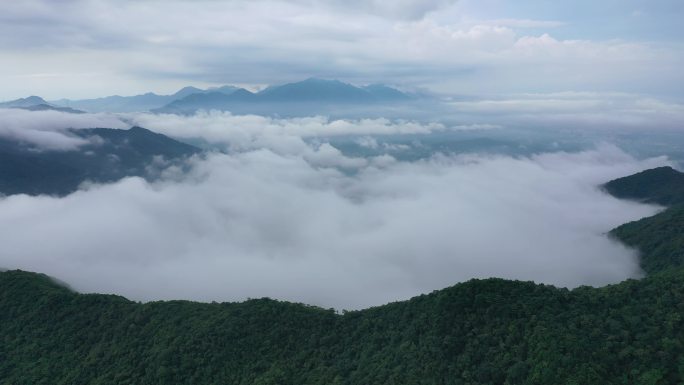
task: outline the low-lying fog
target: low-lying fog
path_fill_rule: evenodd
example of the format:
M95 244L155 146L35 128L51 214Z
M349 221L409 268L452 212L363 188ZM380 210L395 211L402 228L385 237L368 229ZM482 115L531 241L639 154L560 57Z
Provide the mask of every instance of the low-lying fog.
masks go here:
M635 253L605 236L612 227L655 213L656 207L617 200L601 192L598 186L611 179L668 163L666 157L639 159L608 143L579 151L560 151L521 155L433 151L430 156L407 160L400 155L411 146L383 142L383 136L421 135L425 138L451 130L502 129L495 126L450 126L378 119L332 121L324 118L284 119L233 116L224 112L186 117L144 114L120 116L21 111L12 120L6 114L0 127L0 136L18 138L43 147L45 151L79 151L78 143L64 142L67 127L137 124L170 136L223 149L188 160L189 172L169 167L160 181L149 183L140 178L128 178L109 185L86 186L65 198L17 195L0 198L0 267L43 272L67 282L81 292L116 293L135 300L188 299L207 301L231 301L265 296L335 308L354 309L401 300L473 278L498 277L537 281L561 286L602 285L641 275ZM374 150L365 155L349 155L330 143L329 136L345 136L358 146Z

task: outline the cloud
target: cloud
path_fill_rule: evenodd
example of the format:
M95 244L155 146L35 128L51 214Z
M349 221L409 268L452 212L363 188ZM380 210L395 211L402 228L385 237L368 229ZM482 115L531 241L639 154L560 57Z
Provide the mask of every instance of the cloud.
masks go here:
M451 129L440 123L422 123L411 121L393 121L384 118L351 120L345 119L332 119L321 116L285 119L279 119L254 115L234 115L229 112L213 111L200 111L194 115L186 116L167 114L152 114L144 113L123 115L125 120L130 122L176 138L201 138L211 143L226 145L235 150L257 149L265 147L280 153L299 153L307 149L304 139L311 138L328 138L337 136L364 135L428 134Z
M92 128L98 127L119 128L128 128L128 126L119 119L111 115L101 114L72 114L53 111L29 111L21 109L6 108L8 109L0 109L0 138L8 139L25 143L43 150L53 150L64 151L75 150L80 146L91 143L87 140L76 136L67 130L71 129Z
M557 28L566 25L566 23L560 21L554 20L545 20L523 19L497 19L484 22L485 24L489 24L501 26L505 26L515 28L530 28L534 29L541 28Z
M454 101L449 103L461 117L475 121L485 119L489 123L505 126L529 126L559 129L571 128L578 131L601 129L637 129L641 131L648 130L679 130L684 119L684 104L673 101L666 101L636 94L622 93L578 92L560 92L556 93L516 94L488 99Z
M458 0L397 0L393 1L373 0L332 0L303 0L302 3L314 4L324 8L331 8L336 11L341 11L347 13L368 13L390 18L407 19L411 20L423 18L427 13L436 11L454 4Z
M84 292L112 292L138 300L166 299L233 300L265 296L340 308L360 308L410 297L475 277L500 277L531 280L571 287L584 284L601 285L640 275L634 252L608 239L604 234L616 225L654 213L654 207L616 200L597 190L596 184L667 162L663 159L638 161L610 146L587 152L544 154L527 158L467 156L455 157L438 156L415 162L399 162L388 156L367 159L346 158L327 143L310 144L310 150L285 154L266 148L191 159L189 173L167 168L164 180L152 183L132 177L110 185L92 186L63 198L16 195L0 199L0 267L19 268L52 274ZM340 171L339 165L356 170L352 172Z

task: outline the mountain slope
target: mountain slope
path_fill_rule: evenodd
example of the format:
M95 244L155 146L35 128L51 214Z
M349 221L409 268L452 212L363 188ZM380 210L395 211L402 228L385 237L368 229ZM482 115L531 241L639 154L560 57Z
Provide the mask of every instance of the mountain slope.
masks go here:
M43 276L19 271L0 272L0 377L13 384L118 384L122 383L153 384L229 383L242 384L578 384L673 384L684 378L684 323L684 273L666 274L598 289L582 288L571 291L525 282L495 279L471 281L402 302L340 315L323 309L265 299L252 300L241 303L207 304L178 301L139 304L117 296L76 294Z
M684 267L684 205L676 205L654 216L624 224L611 231L611 235L617 238L625 244L640 250L640 265L649 274L666 270L675 267Z
M625 244L640 251L640 263L642 268L650 274L684 266L684 174L669 167L659 167L608 182L602 187L609 193L618 198L629 199L645 202L671 206L657 215L621 225L610 232L611 236L615 237Z
M371 94L375 98L379 100L407 101L412 97L396 89L380 84L374 84L363 87L363 89Z
M22 193L34 195L40 194L61 195L69 194L77 189L80 184L86 181L101 183L111 182L127 176L149 176L148 167L156 155L172 161L200 152L197 148L191 146L139 127L135 127L128 130L97 128L92 129L72 130L74 136L85 139L90 142L73 151L55 151L39 150L31 146L8 139L0 139L0 194L10 195Z
M677 171L670 167L660 167L654 169L646 170L633 175L613 180L605 184L603 187L608 193L618 198L636 200L648 203L653 203L667 206L673 204L684 203L684 173Z

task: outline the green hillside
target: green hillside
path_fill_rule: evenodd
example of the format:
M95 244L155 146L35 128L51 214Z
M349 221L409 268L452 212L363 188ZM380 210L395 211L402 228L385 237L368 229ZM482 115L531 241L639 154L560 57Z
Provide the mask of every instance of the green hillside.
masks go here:
M18 271L0 272L0 331L0 376L5 384L505 384L674 384L684 378L684 275L678 271L598 289L580 288L572 291L530 283L497 279L475 280L406 301L340 315L328 310L264 299L241 303L209 304L176 301L140 304L115 296L78 294L49 281L45 276Z
M660 167L611 181L604 185L605 190L617 198L633 199L645 202L671 206L657 215L621 225L609 233L625 244L639 250L641 267L650 274L665 270L684 266L684 174L669 167Z
M611 234L627 245L637 248L640 252L640 262L643 269L650 274L676 267L684 267L684 205L676 205L654 216L625 224L611 231Z
M617 198L641 201L647 203L653 203L667 206L680 203L684 203L684 173L677 171L670 167L660 167L654 169L646 170L636 174L611 181L607 183L603 186L606 191Z

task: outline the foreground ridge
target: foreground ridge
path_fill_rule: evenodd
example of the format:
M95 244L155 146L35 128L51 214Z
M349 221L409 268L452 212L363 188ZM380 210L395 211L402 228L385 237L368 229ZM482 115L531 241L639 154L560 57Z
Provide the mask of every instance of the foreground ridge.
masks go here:
M474 280L405 301L339 315L331 310L265 299L251 300L241 303L208 304L179 301L139 304L118 296L76 293L44 276L20 271L0 272L0 331L0 377L13 384L120 384L251 383L260 384L328 384L447 383L451 384L540 383L594 383L611 384L634 383L677 383L684 375L684 330L681 317L684 312L684 272L677 270L602 288L561 289L532 283L498 279Z

